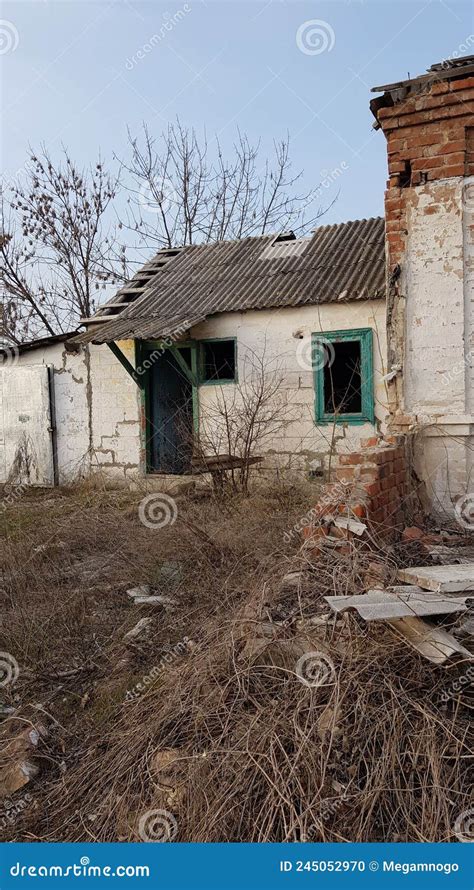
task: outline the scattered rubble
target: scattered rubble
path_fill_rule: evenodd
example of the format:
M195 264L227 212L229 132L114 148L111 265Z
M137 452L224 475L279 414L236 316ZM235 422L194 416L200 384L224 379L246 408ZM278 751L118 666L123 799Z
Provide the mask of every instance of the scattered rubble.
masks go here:
M172 607L178 604L177 603L176 599L171 597L160 594L155 594L151 592L152 588L148 585L140 585L127 591L127 595L133 600L135 605L160 605L164 607Z
M0 768L0 798L4 798L18 790L28 783L40 773L40 767L33 755L41 740L46 738L48 734L46 727L39 723L35 726L30 726L15 735L5 735Z
M336 613L354 609L366 621L385 621L402 639L435 664L442 664L457 655L473 660L474 656L449 633L442 629L421 620L422 617L448 615L466 612L468 600L474 599L474 563L427 567L422 566L400 569L397 576L407 584L370 589L364 594L348 596L324 596L325 600ZM456 593L465 595L454 596Z
M138 596L134 597L134 605L159 605L165 607L171 607L176 605L176 601L172 598L159 595L151 595L147 596Z
M133 628L124 635L123 640L126 641L135 640L147 637L151 629L152 619L151 617L142 617Z
M138 597L149 596L151 592L151 588L150 585L144 584L138 586L134 588L128 589L126 592L129 597L133 598Z

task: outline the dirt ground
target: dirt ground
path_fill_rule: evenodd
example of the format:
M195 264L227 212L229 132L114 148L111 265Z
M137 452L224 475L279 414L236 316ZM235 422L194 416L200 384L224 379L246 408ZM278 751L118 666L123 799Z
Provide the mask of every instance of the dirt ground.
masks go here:
M177 497L172 520L162 526L139 519L143 494L87 487L30 492L3 510L0 653L14 658L19 674L0 686L2 753L0 757L0 827L3 840L118 841L160 839L197 841L364 840L455 840L453 825L469 804L468 711L464 702L441 695L454 679L404 647L384 629L368 630L352 617L322 629L325 593L360 592L374 550L326 561L301 551L300 523L317 496L316 486L275 485L245 497L197 491ZM313 633L338 674L315 689L295 679L294 661L316 646ZM376 554L391 571L414 556L393 548ZM12 789L12 762L32 764L29 781ZM126 591L144 585L143 594L166 597L165 603L137 603Z

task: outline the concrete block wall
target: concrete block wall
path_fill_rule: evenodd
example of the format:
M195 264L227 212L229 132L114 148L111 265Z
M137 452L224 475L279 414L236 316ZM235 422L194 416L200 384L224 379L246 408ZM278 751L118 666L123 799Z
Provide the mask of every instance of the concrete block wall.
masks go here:
M386 328L385 301L373 300L294 307L223 314L207 320L193 329L190 334L196 339L237 337L238 384L203 385L199 389L201 422L205 440L209 430L209 418L215 415L218 401L224 399L228 405L239 405L239 390L247 385L252 374L252 366L258 365L258 357L264 356L270 385L280 382L274 403L281 406L285 421L272 437L264 439L263 452L266 466L306 471L315 460L327 469L330 454L356 449L362 438L384 430L388 414L387 388L384 379L386 372ZM311 334L358 328L373 328L375 424L367 423L356 425L342 423L316 426L314 375L311 366Z
M91 461L91 472L100 472L119 482L125 482L129 477L138 476L141 468L140 391L132 378L107 346L90 346ZM130 340L116 343L132 365L135 365L135 355L134 342Z

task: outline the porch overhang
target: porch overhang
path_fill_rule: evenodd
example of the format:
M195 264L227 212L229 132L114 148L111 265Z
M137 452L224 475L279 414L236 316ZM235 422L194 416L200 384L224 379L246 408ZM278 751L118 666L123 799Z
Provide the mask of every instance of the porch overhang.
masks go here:
M142 340L167 340L171 343L177 342L185 336L192 327L205 320L206 315L181 315L167 318L150 316L144 317L121 317L108 320L105 316L100 322L95 320L88 323L88 330L79 334L72 341L81 345L90 343L97 344L108 344L127 339Z

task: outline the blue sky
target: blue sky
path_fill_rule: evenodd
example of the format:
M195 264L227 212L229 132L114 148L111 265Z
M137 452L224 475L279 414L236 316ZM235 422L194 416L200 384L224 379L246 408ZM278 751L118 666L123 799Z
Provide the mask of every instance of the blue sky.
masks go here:
M294 170L304 169L304 185L311 189L338 167L342 171L323 193L328 202L340 194L324 221L331 222L382 214L386 171L385 141L382 133L373 131L369 105L370 87L422 73L431 64L459 52L474 33L474 5L462 0L396 0L343 0L323 3L282 0L231 2L224 0L168 0L164 3L139 0L38 0L30 2L3 2L0 29L0 61L2 65L2 172L12 177L28 157L28 143L35 147L44 142L54 155L64 142L74 159L82 163L95 160L99 149L105 161L126 153L127 127L137 133L143 120L157 134L178 115L183 123L219 136L224 148L232 143L237 127L271 151L272 140L290 132ZM474 53L474 35L467 51Z

